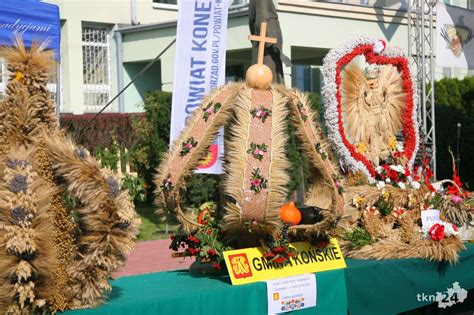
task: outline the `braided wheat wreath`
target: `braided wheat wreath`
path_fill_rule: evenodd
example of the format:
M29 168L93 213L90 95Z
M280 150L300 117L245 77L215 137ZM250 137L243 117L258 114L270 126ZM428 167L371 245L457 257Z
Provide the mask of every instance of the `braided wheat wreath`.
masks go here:
M52 53L35 46L30 49L25 48L20 40L16 40L16 48L1 48L0 56L7 61L10 77L5 97L0 106L0 310L13 314L42 313L97 306L101 301L105 291L110 290L108 279L113 271L122 265L133 246L137 231L136 213L127 192L122 190L112 172L100 168L97 162L84 150L78 148L58 129L55 114L55 108L46 88L54 62ZM76 209L76 220L64 205L63 196L66 192L79 200L80 208Z
M225 198L223 205L224 211L222 226L228 235L234 235L243 240L250 239L250 235L243 236L248 230L248 222L255 222L259 224L252 225L252 235L276 235L282 223L279 218L279 208L286 202L289 162L286 156L285 146L287 141L286 131L291 119L297 130L297 134L301 141L303 150L310 160L312 169L312 183L307 191L307 205L316 206L322 209L323 220L313 225L299 225L290 227L294 232L310 235L324 233L335 223L337 216L342 214L343 200L338 189L335 177L337 170L331 163L325 150L327 146L321 131L315 122L317 114L311 109L307 97L297 91L289 90L282 86L274 86L268 90L253 89L242 83L233 83L213 91L194 112L187 125L162 162L155 177L157 213L168 221L177 220L185 230L192 231L199 228L200 224L193 218L192 213L187 213L180 205L181 195L186 185L186 179L205 156L220 127L225 125L228 136L226 140L225 173L223 181L223 191ZM257 155L255 148L260 148Z

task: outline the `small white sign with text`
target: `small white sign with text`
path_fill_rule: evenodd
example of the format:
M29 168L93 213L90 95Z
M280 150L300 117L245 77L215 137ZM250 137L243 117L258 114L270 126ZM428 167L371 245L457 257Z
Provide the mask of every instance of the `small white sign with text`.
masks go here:
M423 228L427 228L431 227L434 223L438 223L441 222L440 217L440 211L435 209L431 209L429 210L422 210L421 212L422 226Z
M316 306L316 297L317 293L316 282L316 276L313 274L307 274L306 275L302 275L266 281L267 285L268 314L272 314L283 313Z

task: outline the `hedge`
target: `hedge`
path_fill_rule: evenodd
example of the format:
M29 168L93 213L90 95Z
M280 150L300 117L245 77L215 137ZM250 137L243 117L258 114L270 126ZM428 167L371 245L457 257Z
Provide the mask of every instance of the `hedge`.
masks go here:
M92 151L98 148L103 148L110 147L114 140L124 147L130 148L135 141L136 132L133 126L136 119L143 121L145 117L144 113L123 114L115 113L103 113L96 118L79 136L77 132L89 122L96 114L85 114L81 115L65 114L61 115L60 120L60 125L70 136L75 137L75 142L81 145Z

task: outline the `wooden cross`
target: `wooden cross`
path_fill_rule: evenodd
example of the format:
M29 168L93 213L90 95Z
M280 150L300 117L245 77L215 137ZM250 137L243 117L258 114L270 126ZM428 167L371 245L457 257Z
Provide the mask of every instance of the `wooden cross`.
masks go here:
M266 37L267 25L266 21L261 23L260 31L260 35L249 35L249 40L253 41L257 41L259 42L258 55L257 64L263 64L263 63L265 44L268 43L276 44L278 39L274 38Z

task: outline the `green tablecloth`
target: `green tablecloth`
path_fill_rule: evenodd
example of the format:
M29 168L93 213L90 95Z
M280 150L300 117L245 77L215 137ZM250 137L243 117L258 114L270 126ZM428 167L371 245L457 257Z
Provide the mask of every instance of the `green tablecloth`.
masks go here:
M390 260L380 261L347 259L347 269L317 273L317 307L298 311L298 314L311 314L346 315L348 308L351 315L368 314L393 314L421 307L433 302L417 301L417 294L435 294L444 291L458 281L460 286L467 290L474 288L474 245L468 245L466 250L462 252L459 262L454 265L442 264L416 259ZM120 278L112 282L113 289L107 302L96 309L82 310L66 312L70 315L109 314L119 315L148 314L230 314L242 315L247 314L267 314L266 284L262 282L238 286L232 286L228 277L193 277L184 271L180 272L165 272ZM467 303L457 305L471 311Z
M123 314L131 315L136 314L144 315L149 314L177 314L223 314L228 315L267 314L267 303L266 284L262 282L237 286L231 286L229 277L193 277L184 272L165 272L120 278L112 282L113 289L108 301L97 309L80 310L67 312L68 315L110 314L118 315ZM333 270L316 274L317 288L317 307L300 310L297 314L347 314L347 303L344 276L344 270Z
M459 263L452 265L445 263L429 262L425 260L415 259L386 260L382 261L346 259L347 267L345 274L349 309L351 315L368 314L395 314L424 306L434 302L418 301L417 294L434 295L438 292L446 291L447 287L452 287L454 282L459 282L460 286L466 290L474 288L474 244L467 244L465 251L461 252ZM466 304L473 301L472 297Z

